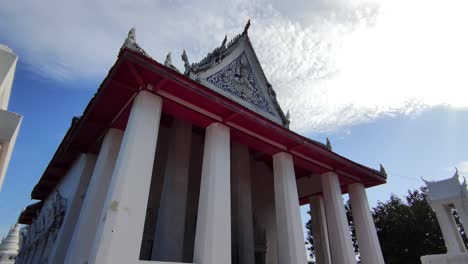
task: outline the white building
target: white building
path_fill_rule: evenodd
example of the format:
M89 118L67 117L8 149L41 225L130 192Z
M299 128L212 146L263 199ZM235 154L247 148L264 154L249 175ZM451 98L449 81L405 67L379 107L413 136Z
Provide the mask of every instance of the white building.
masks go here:
M468 263L468 254L459 230L452 213L452 209L456 209L461 223L465 230L468 226L468 193L466 180L460 185L458 169L453 177L439 181L425 181L428 190L427 197L427 201L435 212L437 217L447 250L447 254L430 255L421 257L422 264L457 264Z
M18 58L12 51L11 49L6 46L0 44L0 190L1 190L4 179L19 130L20 125L22 118L20 115L7 111L17 62Z
M243 32L230 41L225 40L201 62L191 64L185 52L182 57L186 68L182 74L172 65L170 53L163 65L152 59L135 41L135 30L131 30L119 53L118 58L80 118L75 118L52 160L32 192L32 198L40 201L26 208L20 217L20 223L31 225L16 263L145 263L194 263L203 264L238 263L246 264L261 263L278 264L307 263L299 205L310 204L318 263L348 264L356 263L341 194L350 193L362 264L383 264L383 259L364 188L386 183L386 174L351 161L333 152L325 145L302 136L288 129L289 121L277 102L276 95L264 74L248 36L249 22Z

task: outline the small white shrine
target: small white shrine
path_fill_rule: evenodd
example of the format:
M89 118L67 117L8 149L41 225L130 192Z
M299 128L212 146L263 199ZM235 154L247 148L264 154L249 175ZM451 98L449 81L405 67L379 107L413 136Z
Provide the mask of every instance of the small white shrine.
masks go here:
M453 177L439 181L424 181L428 188L427 201L435 212L437 217L447 250L447 254L429 255L421 257L422 264L449 264L468 263L468 255L467 251L452 213L452 209L456 209L462 224L466 229L468 226L468 193L466 179L461 184L459 181L459 175L457 169Z
M19 224L15 224L10 230L8 234L5 238L3 238L0 244L0 264L11 264L15 263L16 257L18 253L19 249L20 239L20 228Z

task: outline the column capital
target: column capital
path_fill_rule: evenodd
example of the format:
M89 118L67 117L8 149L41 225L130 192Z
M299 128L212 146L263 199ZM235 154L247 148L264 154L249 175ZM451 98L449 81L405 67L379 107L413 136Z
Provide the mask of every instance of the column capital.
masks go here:
M320 175L324 177L333 176L338 176L338 174L334 171L328 171L326 172L325 172L321 174Z

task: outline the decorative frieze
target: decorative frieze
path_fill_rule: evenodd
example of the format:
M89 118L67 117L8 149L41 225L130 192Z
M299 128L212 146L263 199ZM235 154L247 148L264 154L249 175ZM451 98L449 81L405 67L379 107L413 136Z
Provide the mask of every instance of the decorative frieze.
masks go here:
M33 223L24 234L22 234L21 250L18 255L17 263L21 263L32 257L31 254L36 254L33 252L41 252L42 258L48 258L48 252L43 252L46 248L47 244L55 241L57 233L61 226L66 212L66 199L57 191L51 200L45 203L38 216ZM37 251L37 247L41 247ZM49 241L50 238L53 241Z
M242 52L240 55L224 68L210 76L206 78L206 81L229 94L237 97L251 104L256 108L271 115L275 115L271 106L259 86L259 83L253 71L245 52Z

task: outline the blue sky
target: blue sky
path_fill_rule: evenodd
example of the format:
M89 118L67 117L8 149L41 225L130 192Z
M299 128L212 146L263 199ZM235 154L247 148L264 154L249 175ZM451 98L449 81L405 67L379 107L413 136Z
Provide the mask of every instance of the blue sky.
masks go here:
M387 200L392 192L399 196L422 185L421 176L431 180L447 178L453 174L453 166L458 166L462 175L468 174L468 124L467 77L459 71L467 69L468 54L464 47L468 45L462 26L467 18L458 12L466 6L462 1L448 9L438 1L404 3L400 1L298 1L291 5L264 1L231 1L225 5L214 5L207 0L183 5L178 1L157 1L153 4L130 4L124 0L108 8L105 1L65 4L61 1L23 2L10 1L0 7L0 42L12 48L19 58L9 109L23 115L23 122L0 198L0 236L4 235L17 218L23 207L31 203L29 194L50 160L74 116L80 115L113 62L129 28L137 26L137 42L157 60L162 61L168 51L173 51L173 60L180 69L179 53L186 48L191 61L196 61L221 42L225 34L231 37L240 32L247 18L253 18L249 34L266 74L276 91L281 105L292 112L292 129L322 142L330 138L335 152L374 168L383 163L389 175L388 184L367 190L371 204L375 206L376 200ZM433 20L440 21L443 26L434 25Z

